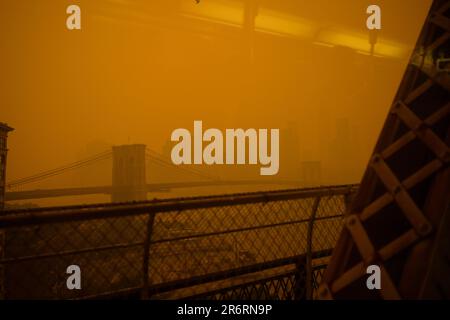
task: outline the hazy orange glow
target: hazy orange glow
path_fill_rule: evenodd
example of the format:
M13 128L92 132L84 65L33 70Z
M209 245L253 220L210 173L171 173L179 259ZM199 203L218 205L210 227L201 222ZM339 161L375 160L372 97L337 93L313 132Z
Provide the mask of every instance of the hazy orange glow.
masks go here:
M80 159L120 144L143 143L153 150L167 154L171 132L177 128L192 128L193 120L201 120L208 128L280 128L280 178L301 179L301 167L303 163L321 162L321 184L357 183L360 179L411 54L431 2L427 0L366 1L292 0L204 0L197 4L192 0L94 0L85 1L22 0L0 2L0 119L16 129L9 137L8 181ZM102 185L110 183L110 164L105 164L26 187L38 188L86 185ZM369 32L366 28L366 7L375 2L382 7L383 28L379 33L374 55L370 56ZM227 179L260 179L259 166L234 167L223 166L203 169ZM70 31L65 28L66 7L73 3L80 5L82 12L82 31ZM183 178L150 165L148 172L148 182L196 179L188 176ZM199 191L180 191L171 195L230 191L224 188L210 189ZM253 25L246 12L257 4L256 16ZM75 201L107 201L107 197L86 197ZM65 203L70 200L39 201L44 204Z

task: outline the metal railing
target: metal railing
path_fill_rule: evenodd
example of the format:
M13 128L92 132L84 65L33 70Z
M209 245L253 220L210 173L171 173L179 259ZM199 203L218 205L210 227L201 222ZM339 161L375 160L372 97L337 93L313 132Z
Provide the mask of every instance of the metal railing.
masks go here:
M311 299L339 233L347 203L357 189L356 185L341 186L217 196L148 201L131 203L107 204L6 211L0 217L0 229L5 235L4 255L0 265L4 271L4 298L9 299L69 299L129 297L159 299L191 298L212 299ZM66 286L66 268L71 265L78 265L81 270L81 290L69 290Z

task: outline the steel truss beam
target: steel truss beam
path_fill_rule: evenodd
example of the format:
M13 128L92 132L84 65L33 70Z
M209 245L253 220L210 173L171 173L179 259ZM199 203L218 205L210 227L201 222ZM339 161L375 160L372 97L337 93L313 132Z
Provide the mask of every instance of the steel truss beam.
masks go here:
M427 64L425 57L433 56L435 62L443 54L448 56L450 51L450 1L435 0L432 6L418 42L416 54L412 58L382 131L358 193L350 208L350 212L318 293L320 299L368 299L372 298L391 299L450 298L450 236L450 172L449 168L450 154L449 148L450 140L450 84L448 72L433 64ZM367 277L366 270L369 265L379 265L381 272L381 290L368 290L366 283Z

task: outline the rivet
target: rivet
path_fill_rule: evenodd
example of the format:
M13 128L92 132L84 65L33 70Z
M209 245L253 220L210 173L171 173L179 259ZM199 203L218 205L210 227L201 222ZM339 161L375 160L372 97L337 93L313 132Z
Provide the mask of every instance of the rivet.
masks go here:
M419 226L419 230L418 230L420 235L422 236L426 236L427 235L431 232L432 228L430 224L428 223L423 223Z
M350 216L347 220L347 224L348 226L352 226L355 225L356 221L356 217L354 216Z
M382 158L378 155L376 155L373 157L373 161L374 163L378 163L381 159Z
M394 195L396 195L400 193L402 191L402 187L400 186L396 186L393 191Z

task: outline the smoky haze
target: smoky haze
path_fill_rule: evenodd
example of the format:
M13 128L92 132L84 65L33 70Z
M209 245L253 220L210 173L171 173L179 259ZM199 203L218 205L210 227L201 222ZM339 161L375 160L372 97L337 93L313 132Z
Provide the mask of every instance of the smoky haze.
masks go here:
M376 1L381 7L383 28L379 33L372 57L366 23L368 1L300 1L296 0L264 1L213 0L200 2L179 0L161 1L77 1L82 13L82 31L70 31L65 28L66 8L72 1L25 0L0 2L0 89L0 120L15 128L9 138L7 180L17 179L88 157L121 144L141 143L170 160L171 132L178 128L193 129L193 120L202 120L205 128L280 128L280 172L275 178L300 181L304 185L327 185L359 182L413 49L431 1L415 0ZM26 189L105 185L111 184L111 162L105 161L93 166L22 187ZM259 175L259 166L204 166L194 167L220 179L265 179ZM147 182L197 181L202 178L155 164L147 164ZM154 197L202 194L282 188L287 186L262 185L255 186L198 188L148 195ZM110 200L105 196L85 196L34 201L42 205ZM253 24L244 13L252 1L259 7Z

